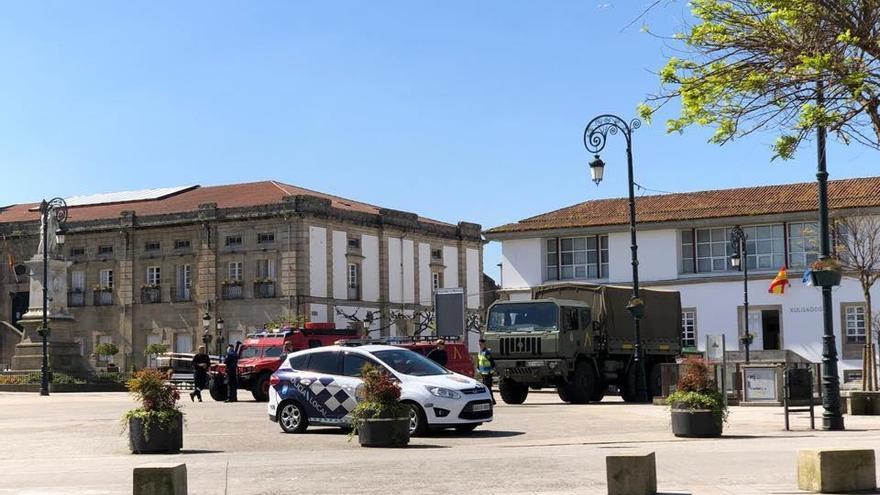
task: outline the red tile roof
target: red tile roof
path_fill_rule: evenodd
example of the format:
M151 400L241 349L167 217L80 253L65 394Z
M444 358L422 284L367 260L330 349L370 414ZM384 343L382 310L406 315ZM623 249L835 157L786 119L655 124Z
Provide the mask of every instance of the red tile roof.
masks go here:
M638 223L644 223L764 215L813 211L818 209L816 182L803 183L681 193L636 197L636 215ZM628 202L626 198L615 198L589 201L490 229L485 233L489 235L551 229L622 225L629 223ZM828 181L829 207L833 209L880 207L880 177Z
M218 209L248 207L281 203L285 197L292 195L306 195L329 199L333 207L338 209L379 215L380 207L270 180L257 182L204 187L198 186L160 199L77 206L70 207L68 221L75 222L118 218L123 211L134 211L137 216L182 213L197 211L200 204L216 203ZM39 211L32 211L40 204L32 203L0 207L0 223L39 221ZM420 221L436 224L449 225L435 220L419 217Z

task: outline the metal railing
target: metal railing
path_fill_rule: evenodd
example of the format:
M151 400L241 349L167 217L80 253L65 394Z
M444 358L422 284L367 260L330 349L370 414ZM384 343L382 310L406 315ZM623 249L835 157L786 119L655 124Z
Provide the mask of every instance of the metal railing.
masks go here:
M101 289L93 291L93 302L94 306L105 306L113 304L113 296L112 289Z
M161 291L160 287L143 287L141 290L141 303L145 304L160 303L161 301Z
M228 284L222 286L221 295L223 299L241 299L243 296L243 287L239 284Z
M192 291L191 287L183 286L171 286L171 297L174 302L187 302L192 300Z
M68 307L80 307L85 306L85 296L84 291L80 289L81 290L73 290L68 293Z
M271 298L275 297L275 283L270 281L271 282L255 282L253 287L254 289L254 298Z

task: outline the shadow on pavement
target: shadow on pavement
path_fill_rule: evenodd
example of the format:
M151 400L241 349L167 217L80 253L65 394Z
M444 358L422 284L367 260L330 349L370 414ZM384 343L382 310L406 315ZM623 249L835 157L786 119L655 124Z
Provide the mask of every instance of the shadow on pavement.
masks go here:
M180 451L180 454L187 454L185 455L194 454L210 454L223 453L226 451L220 450L195 449L184 449Z
M458 432L454 430L440 430L435 432L431 432L430 436L435 437L470 438L502 438L518 436L525 434L524 432L516 431L494 430L482 430L478 429L471 432Z

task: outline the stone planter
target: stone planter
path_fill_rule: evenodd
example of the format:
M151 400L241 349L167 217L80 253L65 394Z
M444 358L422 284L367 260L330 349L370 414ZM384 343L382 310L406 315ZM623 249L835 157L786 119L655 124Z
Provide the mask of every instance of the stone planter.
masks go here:
M177 453L182 449L183 416L179 415L176 421L172 421L170 425L164 427L153 421L146 432L143 421L138 418L129 418L129 442L132 453L137 454L162 453Z
M360 445L364 447L405 447L409 441L409 417L403 418L387 418L367 419L359 421L357 428L358 437Z
M880 415L880 392L864 391L853 391L849 393L849 414L854 415Z
M720 411L704 410L697 410L682 408L672 405L671 416L673 434L678 437L720 437L723 430L723 415Z
M813 270L811 273L811 278L814 286L821 287L832 287L840 285L842 277L842 272L831 270Z

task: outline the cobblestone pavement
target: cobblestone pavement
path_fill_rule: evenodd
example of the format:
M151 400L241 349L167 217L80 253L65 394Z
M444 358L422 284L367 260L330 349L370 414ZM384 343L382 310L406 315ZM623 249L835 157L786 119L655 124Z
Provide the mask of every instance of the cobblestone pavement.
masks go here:
M605 455L644 450L656 451L659 483L662 493L725 494L797 494L795 474L797 450L823 447L880 448L880 417L847 417L847 432L810 431L807 417L794 418L792 432L785 432L781 408L733 407L723 439L679 440L671 434L667 407L625 404L612 397L600 404L578 406L561 403L553 393L532 393L525 405L516 406L498 405L494 423L486 424L471 434L445 432L413 440L409 449L364 449L339 429L313 427L303 435L287 435L267 419L265 403L184 403L187 420L182 455L136 456L129 454L119 417L134 404L125 393L57 394L43 398L35 394L0 393L0 494L88 494L131 493L132 467L153 462L186 462L189 475L189 494L379 493L566 493L605 493Z

